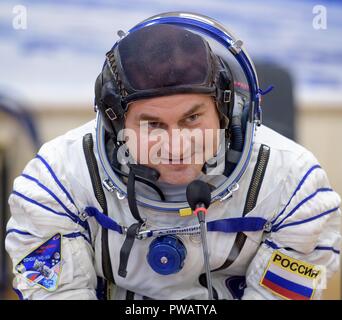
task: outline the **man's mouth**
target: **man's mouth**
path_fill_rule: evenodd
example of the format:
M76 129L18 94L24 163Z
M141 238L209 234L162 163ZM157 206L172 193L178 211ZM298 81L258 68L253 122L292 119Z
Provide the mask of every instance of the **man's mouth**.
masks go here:
M195 154L192 154L192 155L188 157L172 158L165 159L161 159L161 163L163 164L176 165L185 165L194 164L193 161Z

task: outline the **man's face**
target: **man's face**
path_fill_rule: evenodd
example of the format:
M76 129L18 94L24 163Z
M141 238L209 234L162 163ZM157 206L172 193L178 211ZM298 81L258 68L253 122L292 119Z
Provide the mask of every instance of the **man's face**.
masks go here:
M159 171L161 181L173 184L187 184L196 178L200 173L204 163L210 158L216 154L219 139L218 134L220 127L218 112L213 98L202 94L179 94L168 96L139 100L131 104L126 115L125 126L126 131L130 131L127 143L130 153L138 163L146 165ZM132 140L132 134L136 137Z

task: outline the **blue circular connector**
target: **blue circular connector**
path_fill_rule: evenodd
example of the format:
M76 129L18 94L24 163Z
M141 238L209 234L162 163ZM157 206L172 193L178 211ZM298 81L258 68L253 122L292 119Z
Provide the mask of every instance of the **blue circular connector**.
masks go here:
M176 273L180 271L183 267L187 252L185 247L181 240L175 236L171 235L166 235L157 238L152 241L149 247L149 252L147 256L148 263L155 272L162 275L167 275Z

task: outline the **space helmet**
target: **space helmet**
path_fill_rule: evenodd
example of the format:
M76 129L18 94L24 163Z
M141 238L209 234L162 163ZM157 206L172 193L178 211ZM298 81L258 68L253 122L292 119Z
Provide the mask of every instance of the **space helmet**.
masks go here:
M190 207L186 201L166 201L155 186L160 174L155 170L134 162L129 163L129 172L122 172L117 162L108 156L108 140L112 143L117 156L125 143L118 137L124 126L126 113L132 102L142 99L185 93L199 93L213 96L218 111L221 127L225 133L225 138L221 148L224 160L224 167L221 176L211 193L212 202L227 199L235 189L249 162L256 128L261 122L260 91L254 65L243 46L243 42L237 38L226 28L211 18L199 14L180 12L170 12L151 17L137 24L126 33L122 31L118 32L120 38L108 52L101 72L95 82L95 108L97 112L96 129L96 147L100 162L107 177L103 182L105 187L116 194L119 199L129 198L133 194L137 204L157 210L166 211L178 211ZM136 180L147 184L159 193L160 199L150 198L133 192ZM213 165L215 161L204 165L205 174ZM130 151L124 148L126 155Z

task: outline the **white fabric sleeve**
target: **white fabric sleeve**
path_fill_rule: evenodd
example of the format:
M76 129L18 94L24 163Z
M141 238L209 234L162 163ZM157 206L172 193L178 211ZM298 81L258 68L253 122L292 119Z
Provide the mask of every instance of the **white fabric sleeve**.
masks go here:
M332 190L325 172L311 153L307 151L300 156L292 166L284 183L278 212L274 217L272 231L264 236L264 240L248 268L246 276L247 287L244 293L243 299L282 299L277 295L259 284L267 268L270 258L276 249L290 257L314 265L323 266L323 276L327 279L339 269L340 234L340 228L341 212L339 208L341 201L339 195ZM312 299L319 299L326 283L325 279L313 295Z
M54 143L49 142L43 146L36 157L28 163L21 175L15 179L13 189L9 199L11 217L7 226L6 249L12 259L14 276L13 286L21 299L96 299L96 292L97 278L93 264L94 254L89 224L79 218L81 212L76 200L77 190L71 190L68 180L68 174L63 165L67 159L63 159L59 153L58 140ZM50 292L45 289L31 283L15 270L15 266L26 256L57 233L62 234L61 251L62 265L58 285L55 291Z

